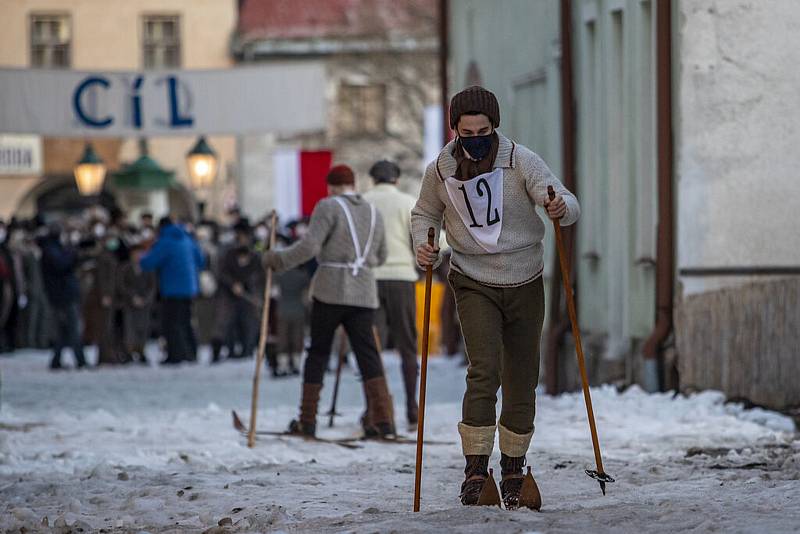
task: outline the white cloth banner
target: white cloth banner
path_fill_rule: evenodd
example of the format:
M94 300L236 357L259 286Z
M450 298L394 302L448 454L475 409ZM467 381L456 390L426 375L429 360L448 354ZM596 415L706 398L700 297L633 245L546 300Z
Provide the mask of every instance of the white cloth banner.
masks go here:
M428 165L435 160L436 160L442 148L443 144L442 132L443 132L442 122L443 118L442 109L441 105L431 105L424 108L424 123L423 146L424 154L422 164L422 173L424 174Z
M460 181L453 177L449 177L445 181L446 190L450 199L466 228L481 247L489 253L494 253L498 251L497 245L502 228L503 204L503 171L500 167L491 172L480 175L466 181Z
M87 72L70 70L0 69L0 133L31 133L50 136L110 136L121 137L210 134L241 134L271 132L292 133L324 128L326 115L324 94L325 84L324 64L317 61L221 70L194 70L125 72Z
M301 184L300 151L296 149L281 148L275 151L273 155L273 168L274 178L272 182L275 194L275 205L282 222L299 219L302 215L301 204Z

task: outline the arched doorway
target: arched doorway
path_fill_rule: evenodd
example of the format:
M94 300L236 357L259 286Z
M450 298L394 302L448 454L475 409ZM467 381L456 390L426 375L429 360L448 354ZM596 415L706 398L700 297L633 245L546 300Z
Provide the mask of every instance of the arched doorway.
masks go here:
M119 207L116 198L112 191L104 190L96 197L87 197L80 195L73 177L68 175L52 175L44 177L25 194L20 202L14 215L19 218L27 219L39 215L46 221L55 220L77 215L94 206L100 206L108 210Z
M80 215L90 208L99 206L111 211L118 208L128 213L136 211L137 195L129 190L110 187L106 187L98 197L84 197L79 193L73 177L68 175L51 175L44 177L25 194L14 212L14 216L20 219L30 219L40 214L45 221L58 220L68 217ZM166 191L169 214L181 220L194 220L197 215L197 207L192 192L181 183L173 183ZM141 205L140 210L145 209L147 205ZM157 217L168 213L156 213Z

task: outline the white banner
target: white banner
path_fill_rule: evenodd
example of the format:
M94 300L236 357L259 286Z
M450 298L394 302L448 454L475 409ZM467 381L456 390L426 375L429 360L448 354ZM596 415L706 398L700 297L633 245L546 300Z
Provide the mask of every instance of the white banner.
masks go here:
M444 144L442 139L443 127L442 123L443 117L442 105L427 105L424 110L424 155L422 163L422 173L424 174L428 165L432 162L436 160Z
M0 69L0 132L37 134L51 136L108 136L123 137L212 134L241 134L271 132L292 133L325 128L324 65L320 62L295 62L272 66L237 68L222 70L116 72L87 72L68 70Z
M42 144L40 136L30 135L0 135L0 175L10 175L14 174L25 175L37 175L42 173Z
M288 148L278 148L273 155L273 178L271 182L274 192L275 200L274 204L282 221L289 221L302 217L301 177L300 150Z

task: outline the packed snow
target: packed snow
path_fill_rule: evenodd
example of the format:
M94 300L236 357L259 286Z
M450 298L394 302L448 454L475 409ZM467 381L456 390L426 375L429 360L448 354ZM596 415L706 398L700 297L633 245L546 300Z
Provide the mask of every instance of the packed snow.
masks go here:
M800 528L800 439L791 420L779 414L725 403L721 393L705 392L687 397L670 393L648 395L636 387L620 392L609 386L592 390L606 471L617 479L604 498L595 482L584 474L594 463L582 395L538 396L535 436L528 457L545 501L541 513L461 506L457 498L464 470L457 430L465 370L454 360L431 358L429 372L425 438L450 443L425 445L421 513L412 513L415 447L411 445L366 443L358 450L282 437L260 436L253 450L231 425L231 410L236 410L248 422L253 360L208 365L208 354L201 351L201 362L173 368L131 367L55 372L47 371L47 353L28 350L0 360L0 529L4 532L448 532L586 532L603 531L626 532L797 532ZM258 423L260 429L282 430L296 413L300 387L299 378L275 379L263 375ZM363 396L355 371L345 369L334 428L327 428L327 417L319 416L319 434L324 437L357 436ZM404 428L404 402L397 356L388 351L384 356L395 400L397 421ZM329 409L334 376L327 375L320 414ZM491 464L499 472L497 448Z

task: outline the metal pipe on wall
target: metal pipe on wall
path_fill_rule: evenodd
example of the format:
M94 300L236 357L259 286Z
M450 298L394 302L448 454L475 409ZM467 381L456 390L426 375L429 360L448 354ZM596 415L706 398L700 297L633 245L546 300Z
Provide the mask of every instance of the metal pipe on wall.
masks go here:
M442 114L442 142L443 146L449 142L450 138L449 115L448 59L449 53L449 23L448 19L449 15L449 0L440 0L439 5L439 68Z
M673 327L674 252L673 163L672 98L672 43L671 26L672 0L659 0L656 4L656 36L657 90L657 150L658 209L656 275L656 323L653 331L643 345L643 354L645 358L645 389L653 391L659 389L660 383L656 357L662 344L671 332Z
M560 0L560 20L561 66L560 70L561 88L562 156L562 179L565 186L577 195L576 158L577 143L576 136L576 120L573 71L572 30L572 0ZM563 337L569 329L569 320L561 306L562 282L560 272L558 254L554 254L553 275L550 290L550 325L548 333L545 358L546 366L546 390L548 394L555 395L561 392L559 351L563 343ZM562 233L571 279L576 287L576 277L574 265L575 225L562 228Z

